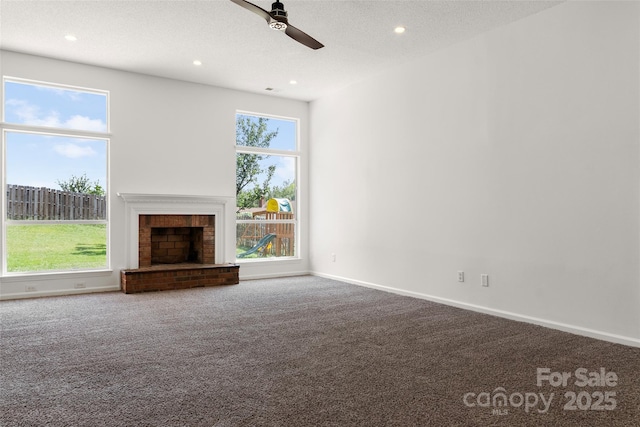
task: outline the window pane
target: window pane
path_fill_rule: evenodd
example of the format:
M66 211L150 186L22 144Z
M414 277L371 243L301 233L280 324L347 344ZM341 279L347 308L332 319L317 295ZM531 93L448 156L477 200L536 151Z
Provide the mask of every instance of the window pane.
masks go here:
M286 223L264 220L265 216L275 219L286 219L293 218L294 213L263 213L257 212L254 220L237 222L236 237L237 235L236 256L240 259L247 259L277 257L289 257L296 256L295 245L295 224L291 222ZM251 214L244 213L243 217L251 217Z
M296 121L291 120L269 118L238 114L236 116L236 144L239 146L247 146L279 150L295 151L297 147Z
M269 198L286 198L295 204L296 198L296 187L297 161L295 157L257 154L237 153L237 203L239 210L263 207ZM246 173L241 171L251 171Z
M108 138L94 138L95 133L108 132L108 91L60 87L53 85L4 79L3 119L7 124L2 136L2 172L4 176L4 208L3 217L5 230L3 251L5 271L10 273L98 269L108 267L107 242L107 202ZM72 136L55 134L69 131L50 131L47 129L60 129L75 130ZM12 124L24 126L19 129L9 130Z
M15 132L6 132L6 139L7 220L106 220L107 145L107 140L89 139Z
M107 94L82 91L10 81L5 81L5 122L11 123L45 127L103 132L107 132Z
M31 272L53 270L94 269L107 267L106 245L107 241L106 225L102 224L95 225L65 224L12 225L8 220L6 230L7 272Z
M238 207L237 212L237 258L246 258L295 256L296 182L296 157L274 156L238 153L237 160L240 170L243 165L251 164L261 172L238 193L237 198Z

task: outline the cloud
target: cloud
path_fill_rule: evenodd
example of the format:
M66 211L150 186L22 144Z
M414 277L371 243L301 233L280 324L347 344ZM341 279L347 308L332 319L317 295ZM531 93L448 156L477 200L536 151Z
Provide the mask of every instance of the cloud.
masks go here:
M274 182L277 186L286 181L295 181L296 177L296 161L294 157L283 156L278 160L276 171L274 175Z
M54 151L59 154L63 156L68 158L75 159L85 157L91 157L97 154L93 148L89 146L82 146L71 143L67 143L65 144L58 144L54 146Z
M47 86L43 86L35 85L36 90L45 92L49 92L54 94L58 96L64 97L74 101L78 101L82 100L81 92L59 88Z
M18 118L20 122L24 124L37 118L40 109L36 106L31 104L24 100L10 99L6 101L6 107L14 113Z
M72 116L72 117L65 121L65 128L69 128L83 130L98 132L106 132L106 124L99 119L90 119L89 117L77 115Z
M88 117L79 115L74 115L65 120L60 119L60 113L56 111L42 112L41 108L24 100L14 99L9 99L6 103L10 113L14 114L18 119L18 123L27 125L66 129L83 130L95 132L105 132L107 128L105 123L100 119L92 119Z

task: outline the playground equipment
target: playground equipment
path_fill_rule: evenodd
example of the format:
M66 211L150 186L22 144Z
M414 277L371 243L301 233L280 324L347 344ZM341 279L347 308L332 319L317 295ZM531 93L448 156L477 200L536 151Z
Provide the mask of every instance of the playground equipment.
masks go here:
M272 198L267 201L266 208L266 212L292 212L291 202L287 199L283 198Z
M268 231L276 234L275 247L276 256L282 256L283 254L293 255L294 231L294 223L277 223L267 225ZM294 218L291 203L288 199L272 198L267 202L266 209L266 220L290 220Z
M294 220L294 215L291 201L284 198L273 198L268 200L263 209L259 210L253 210L252 217L255 221L247 222L243 224L242 232L238 236L238 244L249 246L245 243L254 242L258 241L252 248L245 252L237 256L243 258L259 250L263 256L270 252L276 256L290 256L294 254L294 223L280 222L281 220ZM274 235L269 242L272 245L266 245L262 248L256 247L269 235Z
M243 258L247 256L257 252L261 255L264 255L266 251L272 243L273 239L276 238L276 234L270 233L263 237L257 244L247 251L237 255L238 258Z

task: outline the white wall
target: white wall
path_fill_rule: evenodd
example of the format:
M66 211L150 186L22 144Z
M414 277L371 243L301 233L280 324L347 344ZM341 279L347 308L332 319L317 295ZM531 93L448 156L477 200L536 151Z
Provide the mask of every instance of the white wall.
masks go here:
M639 4L635 2L569 2L451 47L311 103L311 270L317 274L399 291L625 343L640 344L640 244L639 61ZM490 287L480 287L480 273L489 273ZM458 269L466 272L466 282L456 283Z
M117 197L116 193L143 193L201 195L235 197L235 110L243 110L300 119L301 152L306 153L308 142L308 103L195 84L3 51L0 60L2 75L99 89L110 90L111 123L110 170L111 227L110 231L112 271L101 273L87 273L1 278L0 296L4 298L23 295L26 283L37 288L38 292L30 292L27 296L71 292L76 281L85 281L88 290L119 288L119 270L127 267L125 256L125 210L123 200ZM241 277L272 276L276 270L280 275L308 272L307 250L304 244L301 249L302 260L279 263L243 264L240 269ZM304 243L308 232L305 198L299 202ZM235 224L231 221L227 226L227 234L235 236ZM303 192L307 190L307 181L303 175L301 182ZM229 248L228 260L233 260L234 248Z

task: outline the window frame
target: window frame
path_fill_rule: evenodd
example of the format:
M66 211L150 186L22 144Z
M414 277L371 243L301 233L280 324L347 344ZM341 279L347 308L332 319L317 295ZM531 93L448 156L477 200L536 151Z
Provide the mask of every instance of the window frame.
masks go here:
M296 201L296 211L293 219L249 220L235 219L236 239L237 242L237 224L254 224L258 223L271 224L292 224L294 228L294 255L290 256L276 256L260 258L235 258L235 263L253 263L297 261L301 259L300 250L300 230L301 184L301 174L302 156L300 146L300 119L298 118L269 114L252 112L241 110L237 110L235 116L237 122L237 115L250 116L260 118L288 121L295 123L295 147L291 150L287 150L238 145L234 143L235 149L235 154L259 154L294 158L295 163Z
M0 184L2 188L2 195L0 199L0 207L2 235L0 239L0 277L10 278L14 277L68 274L83 274L97 272L111 271L110 218L111 198L109 194L110 190L110 148L111 142L110 91L22 78L2 75L2 96L2 113L0 124L0 134L2 174L0 172ZM87 139L104 141L106 146L105 185L106 211L104 220L11 220L12 224L8 226L7 213L7 179L6 175L7 155L7 133L21 133L25 134ZM106 266L92 268L44 270L9 272L7 268L7 247L6 243L7 227L15 225L55 225L58 224L81 224L85 225L96 224L104 224L106 235ZM106 103L106 128L104 132L49 126L23 124L6 122L6 82L11 82L35 86L104 95Z

